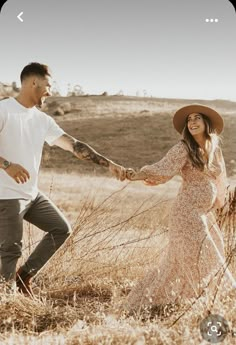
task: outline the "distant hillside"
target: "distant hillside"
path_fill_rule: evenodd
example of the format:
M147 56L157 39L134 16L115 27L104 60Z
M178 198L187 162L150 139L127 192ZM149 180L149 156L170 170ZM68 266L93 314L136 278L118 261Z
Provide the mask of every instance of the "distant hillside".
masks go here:
M217 100L212 101L150 98L117 96L80 96L78 97L52 97L47 99L44 109L48 114L52 115L60 126L71 135L88 143L100 153L123 165L130 167L138 167L155 162L162 158L169 148L181 138L173 128L172 118L175 111L182 106L193 103L200 103L213 107L221 113L225 122L225 129L223 135L223 150L229 175L236 175L236 102ZM54 168L67 171L76 170L81 172L102 174L106 173L106 170L93 164L77 160L73 155L55 147L50 148L46 144L42 162L43 168ZM66 114L63 115L63 108Z
M225 100L201 100L197 99L193 100L187 99L151 98L128 96L104 96L90 95L92 96L62 97L49 97L46 101L44 109L52 115L55 109L66 103L71 105L71 115L76 115L77 117L100 116L106 116L115 114L119 115L125 114L131 114L150 113L173 111L182 106L194 103L200 103L215 108L220 112L227 114L232 114L233 111L236 115L236 102Z

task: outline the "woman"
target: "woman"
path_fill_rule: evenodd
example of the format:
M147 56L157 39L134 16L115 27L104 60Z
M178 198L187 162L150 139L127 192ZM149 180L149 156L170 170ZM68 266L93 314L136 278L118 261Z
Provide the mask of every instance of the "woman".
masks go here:
M216 111L203 105L196 104L183 107L175 113L173 120L174 127L184 137L177 144L172 147L160 161L152 165L144 166L140 171L136 172L132 169L127 169L127 179L132 180L142 180L149 185L156 185L167 182L175 175L180 174L183 180L181 187L169 213L169 229L168 233L169 243L165 249L158 266L150 270L138 283L127 298L128 309L136 310L147 305L156 305L179 302L183 298L197 297L201 292L205 283L216 274L225 262L223 238L216 222L215 215L216 209L224 206L228 187L224 160L219 144L219 135L223 129L223 119ZM232 284L235 282L228 268L226 273Z

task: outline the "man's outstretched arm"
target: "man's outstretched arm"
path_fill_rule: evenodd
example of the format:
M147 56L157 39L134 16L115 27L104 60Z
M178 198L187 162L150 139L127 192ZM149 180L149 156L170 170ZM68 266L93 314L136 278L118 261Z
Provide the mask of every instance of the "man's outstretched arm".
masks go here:
M109 168L110 172L118 179L122 181L126 178L126 172L125 168L115 163L97 152L91 147L87 144L78 140L71 136L65 133L55 141L53 144L65 150L73 153L78 159L90 161L99 165Z

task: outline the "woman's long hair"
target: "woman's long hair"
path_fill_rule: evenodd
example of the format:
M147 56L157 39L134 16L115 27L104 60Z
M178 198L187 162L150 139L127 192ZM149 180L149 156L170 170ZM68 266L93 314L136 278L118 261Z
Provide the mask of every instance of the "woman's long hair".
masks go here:
M189 131L187 123L188 123L188 118L187 116L185 126L183 132L183 137L182 141L183 141L187 148L190 160L193 166L202 171L206 169L214 168L213 162L216 151L219 146L221 139L217 134L212 125L211 121L208 117L203 114L199 113L202 117L205 125L205 135L207 143L206 147L206 151L208 156L207 162L204 161L200 146L194 138Z

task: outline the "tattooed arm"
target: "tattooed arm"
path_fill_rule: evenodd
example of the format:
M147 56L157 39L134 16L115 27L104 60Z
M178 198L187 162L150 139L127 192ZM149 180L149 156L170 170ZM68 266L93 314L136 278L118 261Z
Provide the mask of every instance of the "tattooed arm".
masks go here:
M64 134L56 140L53 144L65 150L73 153L78 159L90 161L99 165L109 168L110 172L118 179L122 181L126 178L126 173L125 168L117 164L98 153L92 147L85 143L78 140L68 134Z

